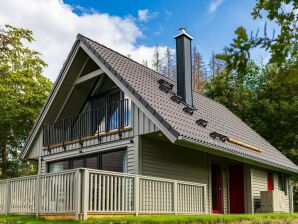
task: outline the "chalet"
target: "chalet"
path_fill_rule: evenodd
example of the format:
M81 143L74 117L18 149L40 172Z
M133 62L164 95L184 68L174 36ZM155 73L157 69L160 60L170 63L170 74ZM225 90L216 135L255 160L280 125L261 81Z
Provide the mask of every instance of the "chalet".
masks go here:
M289 176L298 172L298 167L242 121L224 106L192 90L191 57L191 36L186 33L182 28L176 37L177 81L171 80L107 47L79 34L56 81L52 90L28 138L21 155L22 159L39 160L38 175L0 181L0 213L32 213L44 216L66 217L79 219L106 214L184 214L293 212L293 193Z

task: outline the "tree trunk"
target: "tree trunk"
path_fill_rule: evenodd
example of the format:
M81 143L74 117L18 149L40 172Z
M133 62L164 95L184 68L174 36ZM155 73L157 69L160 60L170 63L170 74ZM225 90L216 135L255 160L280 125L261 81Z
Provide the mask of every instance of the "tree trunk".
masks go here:
M8 166L8 156L7 141L4 141L2 145L2 149L1 153L2 157L1 169L2 171L2 178L7 178L8 176L7 172Z

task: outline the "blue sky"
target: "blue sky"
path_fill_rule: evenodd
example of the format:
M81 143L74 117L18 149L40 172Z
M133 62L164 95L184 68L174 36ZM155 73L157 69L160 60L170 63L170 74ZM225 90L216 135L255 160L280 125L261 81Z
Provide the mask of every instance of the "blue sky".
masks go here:
M249 30L256 30L258 27L263 28L265 22L261 20L254 21L250 13L256 1L246 0L190 0L186 1L180 0L157 0L132 0L128 1L120 0L66 0L65 2L73 6L75 12L79 14L84 12L84 10L97 11L101 13L108 13L111 15L116 15L122 17L133 17L143 33L142 38L137 39L137 44L152 45L168 45L174 49L175 43L173 37L177 32L178 28L182 26L186 28L190 35L194 36L193 45L197 46L201 52L205 61L208 61L213 51L220 52L224 46L229 44L235 36L234 31L239 26L243 26ZM138 10L146 10L148 15L148 19L144 21L140 20L138 14ZM262 51L256 51L253 55L254 58L266 57ZM83 7L83 10L77 6Z
M145 60L151 65L155 45L159 45L163 53L167 45L174 49L175 45L174 37L181 26L185 27L190 35L194 37L193 44L197 46L207 64L213 51L219 53L227 45L232 42L235 29L239 26L244 26L249 31L264 27L265 20L253 20L250 14L256 1L248 0L160 0L52 0L26 0L26 8L23 0L10 0L8 1L0 1L0 25L7 24L32 30L35 41L30 46L41 53L42 57L48 65L44 73L50 80L55 81L71 47L75 40L78 32L105 45L125 55L130 55L133 59L141 63ZM252 54L252 59L267 59L269 55L260 50L255 50Z

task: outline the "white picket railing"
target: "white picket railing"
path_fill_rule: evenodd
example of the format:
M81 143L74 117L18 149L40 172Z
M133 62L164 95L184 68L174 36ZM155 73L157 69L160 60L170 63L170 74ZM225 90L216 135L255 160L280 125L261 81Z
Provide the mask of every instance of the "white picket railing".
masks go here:
M207 189L205 184L192 183L168 179L97 170L87 169L76 169L55 173L16 178L0 181L0 214L22 214L29 213L33 214L72 213L76 215L77 219L83 214L83 219L87 219L88 213L135 213L136 215L140 213L152 214L173 213L198 214L207 212L206 205L206 201Z

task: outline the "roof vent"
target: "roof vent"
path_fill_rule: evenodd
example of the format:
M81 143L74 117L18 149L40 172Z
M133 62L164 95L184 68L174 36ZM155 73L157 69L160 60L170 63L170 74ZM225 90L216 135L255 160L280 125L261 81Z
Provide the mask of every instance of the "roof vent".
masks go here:
M228 139L227 136L221 134L216 132L211 132L210 134L210 138L211 136L214 140L215 139L217 138L223 142L224 142Z
M158 81L159 85L160 83L159 89L167 93L171 91L174 85L162 79L161 79L159 80Z
M191 116L193 114L196 109L196 108L193 107L189 105L186 105L183 109L183 111L190 114Z
M178 95L174 94L173 97L172 95L170 99L173 100L173 101L178 103L179 105L182 101L183 103L182 97L181 97Z
M205 128L207 127L208 121L202 119L198 119L197 121L196 119L196 123L201 126Z

